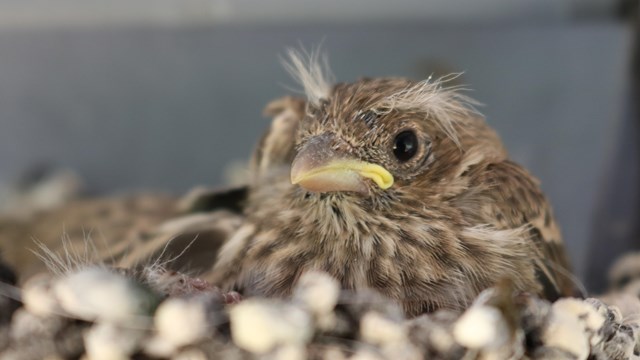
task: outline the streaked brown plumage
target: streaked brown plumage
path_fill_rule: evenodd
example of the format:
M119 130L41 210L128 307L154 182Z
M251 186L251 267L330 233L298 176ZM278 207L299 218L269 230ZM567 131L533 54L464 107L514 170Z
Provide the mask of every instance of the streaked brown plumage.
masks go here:
M571 293L562 241L550 207L534 178L509 159L497 135L471 107L469 99L435 81L414 82L399 78L366 79L329 86L321 67L312 61L308 68L294 54L291 66L305 88L307 99L285 98L272 103L266 110L274 119L271 128L263 138L253 160L253 178L245 211L246 221L221 249L212 279L225 287L268 296L286 296L303 271L318 269L332 273L346 289L374 288L401 303L407 314L413 315L439 308L463 309L481 290L507 278L520 290L545 293L549 297Z

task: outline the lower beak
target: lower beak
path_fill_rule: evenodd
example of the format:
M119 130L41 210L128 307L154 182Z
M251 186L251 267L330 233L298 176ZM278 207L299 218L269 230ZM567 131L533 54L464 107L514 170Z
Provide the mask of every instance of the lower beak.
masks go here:
M294 159L291 172L291 182L298 185L307 190L315 192L327 192L350 191L361 193L368 193L369 184L367 182L371 180L382 189L387 189L392 186L394 181L393 177L386 169L379 165L361 161L345 155L334 149L332 135L321 135L310 139L302 148Z

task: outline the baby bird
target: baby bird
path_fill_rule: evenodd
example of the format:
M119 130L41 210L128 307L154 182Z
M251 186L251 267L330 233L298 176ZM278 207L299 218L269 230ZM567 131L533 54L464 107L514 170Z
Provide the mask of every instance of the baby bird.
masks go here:
M416 82L401 78L376 78L332 85L326 70L315 56L305 57L293 52L288 68L304 87L306 99L288 97L274 102L266 110L275 120L261 141L252 161L253 177L245 210L246 221L222 247L213 271L213 281L226 289L267 296L287 296L302 273L311 270L325 271L337 278L345 289L373 288L398 302L409 316L442 308L461 310L467 307L480 291L508 278L518 290L539 293L551 298L572 293L562 240L551 209L536 181L527 171L509 159L497 135L473 108L474 102L455 89L442 86L445 80Z

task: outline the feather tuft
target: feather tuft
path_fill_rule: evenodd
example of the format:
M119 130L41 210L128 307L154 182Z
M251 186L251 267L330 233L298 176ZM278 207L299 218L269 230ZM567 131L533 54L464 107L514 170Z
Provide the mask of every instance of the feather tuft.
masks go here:
M482 104L461 92L470 90L462 86L445 86L445 84L458 78L462 73L455 73L433 80L431 76L427 79L411 85L385 98L379 106L387 111L396 109L403 110L421 110L426 111L428 115L436 120L444 133L448 135L459 147L460 144L455 124L478 115L482 116L475 107Z
M314 105L319 105L320 101L329 97L331 91L333 80L333 76L329 68L327 55L322 53L318 47L310 52L303 50L290 49L287 50L287 59L283 59L283 66L292 77L301 85L306 96L309 102Z

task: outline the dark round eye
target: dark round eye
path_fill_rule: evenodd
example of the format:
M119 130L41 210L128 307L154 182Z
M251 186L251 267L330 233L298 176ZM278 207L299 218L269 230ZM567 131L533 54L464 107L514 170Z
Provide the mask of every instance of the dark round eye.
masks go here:
M415 133L411 130L407 130L400 133L395 137L393 148L393 152L395 156L399 161L404 162L409 160L414 157L418 150L418 139Z

